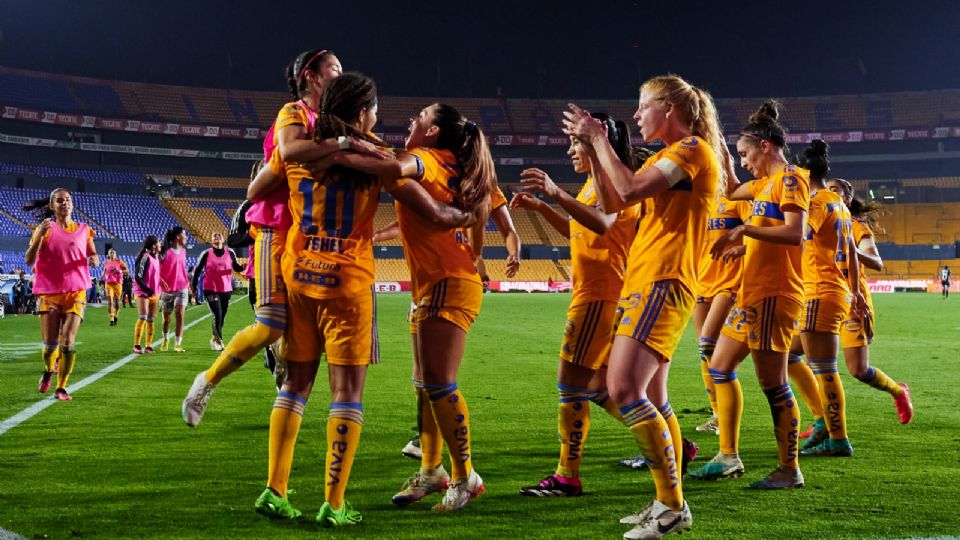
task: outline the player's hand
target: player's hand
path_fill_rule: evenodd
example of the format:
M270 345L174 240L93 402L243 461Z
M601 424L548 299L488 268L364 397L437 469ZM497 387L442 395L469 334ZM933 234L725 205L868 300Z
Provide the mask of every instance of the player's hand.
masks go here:
M731 230L727 233L719 238L711 248L710 252L712 259L718 259L722 257L724 253L730 245L741 241L743 236L743 226L740 225Z
M851 303L853 311L863 319L870 316L869 307L863 294L858 290L853 296L852 303Z
M518 273L521 263L518 255L508 255L506 262L506 269L505 273L508 278L513 278Z
M482 256L475 257L475 264L478 273L480 277L482 282L489 282L490 279L487 273L484 260Z
M561 120L564 126L562 131L566 134L575 138L585 145L591 146L595 141L607 138L607 129L606 125L597 119L592 117L589 112L580 108L572 103L568 103L569 111L563 111L564 118Z
M545 203L528 192L523 191L519 191L515 193L510 202L509 209L514 210L520 208L528 210L536 210L541 205Z
M521 172L521 181L524 191L531 192L538 192L557 200L560 189L547 173L540 169L536 168L529 168Z
M746 248L744 245L740 244L729 248L723 253L722 257L723 263L729 263L735 261L740 258L744 256Z
M46 217L37 227L38 234L37 232L36 238L41 239L49 232L51 225L51 219Z
M352 137L347 137L349 144L349 149L358 153L382 159L391 159L395 157L393 154L383 147L374 144L365 140Z

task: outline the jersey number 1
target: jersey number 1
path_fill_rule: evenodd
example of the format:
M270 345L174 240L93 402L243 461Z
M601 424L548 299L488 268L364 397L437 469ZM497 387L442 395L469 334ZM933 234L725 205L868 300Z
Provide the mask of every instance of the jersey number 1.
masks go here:
M326 184L322 197L318 197L317 182L311 178L305 178L298 184L298 190L303 196L304 201L300 227L304 234L308 236L315 236L319 235L318 217L314 216L315 207L319 205L323 206L323 214L322 218L323 230L326 236L343 238L349 236L353 227L353 215L355 199L355 192L351 183L341 178Z

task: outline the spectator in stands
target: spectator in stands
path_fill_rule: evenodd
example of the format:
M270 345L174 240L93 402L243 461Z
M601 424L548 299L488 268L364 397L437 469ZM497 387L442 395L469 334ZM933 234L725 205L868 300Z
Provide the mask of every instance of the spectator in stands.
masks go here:
M49 390L54 370L58 373L55 398L67 402L72 398L65 389L76 359L75 340L86 306L86 290L91 284L89 267L100 265L93 239L95 232L85 224L74 222L72 218L73 200L70 192L64 189L54 189L48 199L31 200L24 208L39 218L40 224L35 230L25 254L26 265L35 267L34 292L40 296L39 312L41 317L44 369L38 389L42 394ZM59 357L59 369L54 367Z
M222 329L229 306L233 289L232 282L232 272L242 272L243 268L233 250L224 246L224 238L222 233L212 233L211 240L211 247L200 255L190 287L195 291L198 290L199 275L203 273L203 285L202 289L213 317L212 328L212 336L210 341L211 349L218 351L223 351Z
M175 340L174 351L180 353L185 352L182 346L184 323L184 314L189 298L189 284L186 263L186 234L183 228L178 225L166 231L160 256L161 300L163 316L161 351L168 351L170 337L169 330L171 314L175 313Z

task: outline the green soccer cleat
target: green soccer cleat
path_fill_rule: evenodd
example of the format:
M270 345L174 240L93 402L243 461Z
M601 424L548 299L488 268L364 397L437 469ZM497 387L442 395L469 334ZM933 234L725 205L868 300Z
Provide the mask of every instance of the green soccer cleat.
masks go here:
M326 527L337 527L350 525L354 525L362 521L362 516L360 512L352 509L349 503L345 501L339 510L334 510L329 502L325 502L321 507L315 519L317 524Z
M800 453L804 456L815 457L851 457L853 454L853 449L848 439L836 440L828 438L819 444L808 448L805 447Z
M803 444L802 450L808 450L820 444L829 438L829 433L826 426L824 418L818 418L813 425L813 431Z
M258 498L255 504L255 508L256 512L272 519L298 519L302 514L302 512L293 507L286 497L280 497L270 489L268 487Z
M729 479L738 478L742 476L744 472L744 466L738 455L727 455L719 452L716 456L704 465L688 473L685 478L690 479L711 481L721 479Z

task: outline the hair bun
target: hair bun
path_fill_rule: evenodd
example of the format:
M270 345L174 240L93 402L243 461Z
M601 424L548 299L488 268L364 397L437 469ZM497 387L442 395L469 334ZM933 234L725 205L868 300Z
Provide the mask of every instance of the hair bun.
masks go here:
M775 100L767 100L749 117L749 122L752 123L758 122L765 118L768 118L777 121L779 117L781 106L779 102Z
M827 156L829 153L829 147L827 143L822 139L816 138L818 139L814 139L810 142L809 149L810 153L815 156Z

